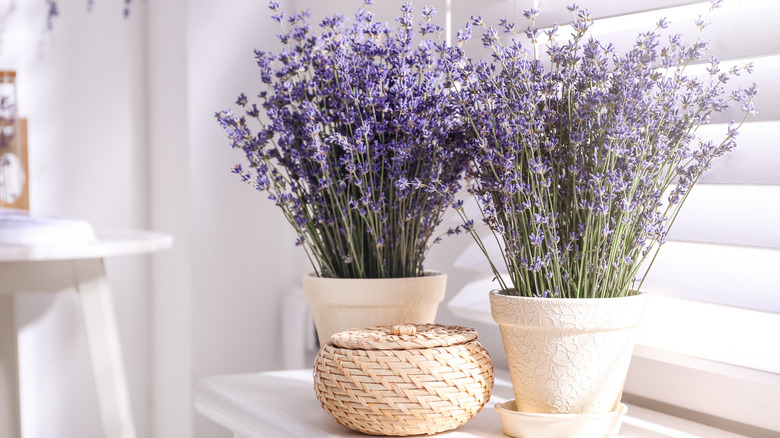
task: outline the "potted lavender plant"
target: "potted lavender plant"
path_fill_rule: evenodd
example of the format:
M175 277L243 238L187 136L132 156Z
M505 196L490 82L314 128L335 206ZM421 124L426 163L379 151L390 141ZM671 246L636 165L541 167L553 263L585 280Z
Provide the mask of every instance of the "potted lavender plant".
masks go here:
M433 233L454 194L460 189L460 180L467 161L461 148L455 148L460 130L451 114L455 104L445 82L446 47L429 38L444 30L431 22L435 12L424 7L422 21L415 26L411 4L402 6L397 28L375 22L370 11L359 9L350 25L342 15L323 19L320 34L313 34L305 13L296 13L287 19L292 28L279 36L284 48L278 53L255 51L261 79L266 88L258 93L259 105L241 94L237 102L246 112L241 117L228 110L215 115L232 141L232 146L243 151L250 168L237 167L233 170L275 202L298 235L297 244L306 251L315 272L303 278L305 296L312 306L321 344L337 331L368 326L434 321L438 304L444 297L446 274L424 271L425 256L436 239ZM285 19L278 2L270 1L273 19L281 24Z
M471 25L484 27L483 43L492 50L492 62L460 60L450 79L461 83L457 94L464 116L472 126L470 189L480 205L485 224L500 244L502 260L489 261L500 287L489 295L494 318L499 324L511 372L517 411L547 414L609 412L617 410L633 346L633 332L642 316L646 295L639 292L647 270L692 187L714 159L734 148L738 124L730 125L722 143L699 141L695 131L714 114L737 102L750 114L756 89L726 91L725 82L751 66L722 71L716 58L712 58L705 78L686 75L686 66L702 57L708 44L700 39L686 46L679 35L672 35L666 48L659 42L667 21L661 20L655 30L640 35L628 53L616 54L613 47L586 37L591 22L588 11L572 6L571 40L561 43L555 39L556 27L543 33L533 25L537 10L525 11L532 24L525 33L532 43L547 38L546 53L530 55L517 39L502 45L498 31L476 18L457 36L462 42L470 37ZM461 207L465 226L490 260L488 252L473 224ZM513 34L514 25L502 21L501 28Z

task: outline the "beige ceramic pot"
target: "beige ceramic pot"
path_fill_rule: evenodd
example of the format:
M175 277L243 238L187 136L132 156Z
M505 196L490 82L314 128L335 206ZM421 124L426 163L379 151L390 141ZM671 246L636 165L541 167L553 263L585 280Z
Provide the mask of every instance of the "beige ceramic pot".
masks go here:
M318 334L320 345L324 345L335 333L350 329L356 329L377 326L388 326L412 323L434 323L439 303L444 299L447 275L443 273L430 271L421 277L378 279L354 279L322 278L310 273L303 277L304 296L311 306Z
M646 294L617 298L576 299L558 298L532 298L504 295L495 290L489 294L493 318L499 325L510 372L517 410L528 413L553 414L567 413L571 414L612 412L618 408L635 341L635 329L639 325L647 300Z

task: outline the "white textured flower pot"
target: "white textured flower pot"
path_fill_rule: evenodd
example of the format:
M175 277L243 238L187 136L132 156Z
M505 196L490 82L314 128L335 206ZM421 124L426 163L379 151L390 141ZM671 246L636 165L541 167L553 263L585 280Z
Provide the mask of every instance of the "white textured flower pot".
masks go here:
M378 326L388 326L412 323L434 323L439 303L444 299L447 275L443 273L430 271L421 277L378 279L354 279L322 278L310 273L303 277L304 296L311 306L318 334L320 345L324 345L333 334L346 330Z
M641 320L648 297L643 293L627 297L584 299L550 298L530 298L506 295L492 290L489 294L493 319L498 322L508 362L517 409L521 412L546 414L611 412L618 408L635 341L635 330Z

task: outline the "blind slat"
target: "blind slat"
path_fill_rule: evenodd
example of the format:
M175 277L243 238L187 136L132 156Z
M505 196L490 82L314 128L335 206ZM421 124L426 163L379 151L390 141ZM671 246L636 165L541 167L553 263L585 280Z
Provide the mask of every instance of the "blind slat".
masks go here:
M743 246L761 249L780 249L780 208L780 186L736 185L716 185L700 184L693 189L670 231L669 240L726 245ZM455 261L455 267L476 271L490 272L490 267L478 245L469 241ZM482 230L483 241L491 258L498 262L502 261L498 245L488 230ZM479 213L473 205L473 200L469 199L466 210L469 217L480 218ZM459 219L453 214L447 226L457 226Z
M664 245L655 261L641 289L652 293L776 313L780 314L780 278L777 274L777 268L780 264L780 251L774 250L719 245L678 242L673 241Z
M293 0L291 10L295 11L310 10L312 20L310 22L315 33L321 30L318 25L323 18L337 14L345 15L350 25L353 21L355 11L363 6L363 0L316 1L307 0ZM399 24L394 20L400 15L400 7L410 0L379 0L366 8L374 14L375 21L389 24L393 27ZM426 0L422 2L413 1L414 14L416 18L415 22L420 22L422 6L433 7L437 12L434 23L444 27L447 8L447 0Z
M780 149L777 145L777 138L780 133L780 122L776 121L768 122L750 122L743 125L737 138L738 146L728 154L714 161L711 169L701 176L700 183L704 184L775 185L780 185ZM717 124L704 126L700 128L698 133L703 140L721 141L726 133L726 125Z
M754 100L755 107L758 113L747 118L746 122L780 121L780 105L776 105L780 100L780 82L775 78L780 77L780 54L755 58L741 58L737 61L732 61L723 64L735 64L744 65L748 62L754 63L754 72L730 79L726 85L726 89L730 91L740 87L747 89L755 82L758 86L759 93ZM745 114L740 105L732 105L728 110L715 114L710 118L710 123L727 123L732 120L741 121ZM703 65L694 65L689 68L688 75L705 78L705 69Z
M780 251L776 250L723 245L670 241L662 247L642 288L648 292L745 308L780 313L780 297L777 293L780 288L780 279L777 275L777 266L780 266ZM490 269L476 245L471 245L464 250L456 261L455 266L462 269L487 273ZM486 292L497 285L488 278L479 285ZM472 292L480 294L478 286L474 286Z
M697 185L692 191L682 208L668 236L670 240L745 246L760 248L780 249L780 186L765 186Z
M709 53L723 59L758 57L780 53L780 28L775 22L780 13L780 3L773 0L726 0L722 7L708 14L706 20L712 23L701 33L701 37L709 41ZM676 8L652 10L653 11L595 20L589 34L601 41L613 43L620 54L632 46L638 34L652 30L659 19L666 18L669 23L669 27L661 32L665 34L682 34L685 42L693 42L700 34L694 22L698 16L707 12L709 8L709 2ZM561 38L566 37L571 33L570 26L564 26L558 34ZM561 17L560 25L568 24L570 17ZM660 43L666 43L665 37ZM568 14L564 7L563 12Z
M592 19L601 19L611 17L648 12L655 14L660 10L698 4L699 6L692 11L705 10L707 3L700 0L655 0L651 2L644 0L601 0L594 2L579 2L575 4L584 6L591 11ZM542 0L537 7L541 11L538 23L539 27L550 27L555 24L561 25L569 22L571 17L566 8L573 1L567 0ZM533 7L534 2L529 0L518 1L523 10ZM652 25L654 20L647 22Z

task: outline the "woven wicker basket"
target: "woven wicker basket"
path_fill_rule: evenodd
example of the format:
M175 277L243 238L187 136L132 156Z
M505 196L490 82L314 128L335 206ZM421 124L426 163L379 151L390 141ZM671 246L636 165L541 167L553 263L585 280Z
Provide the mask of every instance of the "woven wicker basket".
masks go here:
M432 434L456 428L474 417L490 398L490 391L493 385L493 367L487 351L476 339L478 333L468 328L430 324L419 324L345 331L335 334L321 349L317 357L314 370L315 392L324 409L341 425L367 434L400 436Z

